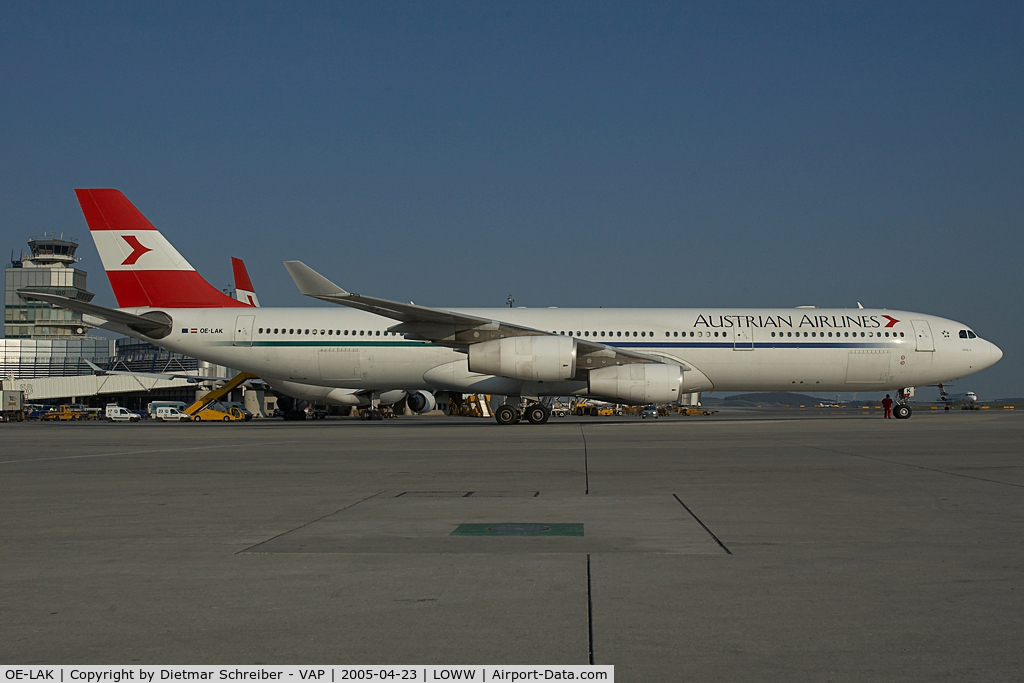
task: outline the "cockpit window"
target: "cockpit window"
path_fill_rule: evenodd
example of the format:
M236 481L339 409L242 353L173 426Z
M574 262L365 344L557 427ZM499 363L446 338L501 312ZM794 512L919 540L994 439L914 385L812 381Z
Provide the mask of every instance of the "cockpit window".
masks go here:
M968 330L967 333L968 337L971 339L977 338L977 335L972 331Z
M968 334L967 330L960 330L959 333L959 337L964 339L968 338Z

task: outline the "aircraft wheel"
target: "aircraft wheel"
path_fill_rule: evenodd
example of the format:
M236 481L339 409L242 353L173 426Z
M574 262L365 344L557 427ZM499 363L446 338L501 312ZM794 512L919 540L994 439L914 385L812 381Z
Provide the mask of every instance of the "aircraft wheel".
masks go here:
M534 404L527 409L526 414L527 420L532 424L543 424L547 422L550 416L549 412L542 404Z
M510 425L518 423L520 418L518 410L515 407L508 404L503 404L493 413L497 422L502 425Z
M948 405L944 407L945 412L950 410L950 407Z
M909 406L905 405L896 405L893 410L893 414L896 419L905 419L909 418L912 414L912 410Z

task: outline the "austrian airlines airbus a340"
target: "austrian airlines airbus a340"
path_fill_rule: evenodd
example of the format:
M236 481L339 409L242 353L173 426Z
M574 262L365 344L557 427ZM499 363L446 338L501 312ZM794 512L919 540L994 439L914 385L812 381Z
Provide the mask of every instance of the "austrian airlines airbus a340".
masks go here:
M111 309L60 296L21 290L22 295L83 313L84 322L141 338L167 349L257 375L285 396L353 406L389 394L393 400L406 395L410 406L422 412L434 408L434 391L496 394L511 398L494 413L499 423L544 423L549 415L542 403L520 397L581 395L630 404L671 402L692 391L895 391L902 397L908 387L935 384L972 374L997 363L1003 352L962 323L907 311L860 309L438 309L390 301L347 292L299 261L284 263L303 294L341 306L337 309L256 307L229 297L206 282L119 190L107 189L75 190L120 308ZM900 402L893 413L909 418L910 407Z

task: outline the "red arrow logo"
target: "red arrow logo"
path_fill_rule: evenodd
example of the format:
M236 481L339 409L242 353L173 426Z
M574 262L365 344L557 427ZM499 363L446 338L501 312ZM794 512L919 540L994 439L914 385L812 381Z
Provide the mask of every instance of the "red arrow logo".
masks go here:
M134 265L142 255L153 250L142 245L134 235L121 235L122 239L130 246L132 247L133 251L122 263L121 265Z
M890 328L900 321L888 315L883 314L882 317L886 318L889 322L885 326L886 328Z

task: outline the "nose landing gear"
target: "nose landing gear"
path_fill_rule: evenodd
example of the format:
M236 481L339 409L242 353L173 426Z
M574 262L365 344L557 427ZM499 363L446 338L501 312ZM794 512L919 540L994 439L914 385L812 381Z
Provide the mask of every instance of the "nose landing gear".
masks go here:
M899 389L897 394L898 404L893 406L892 413L894 418L899 419L908 419L912 414L912 409L907 402L915 393L913 386Z

